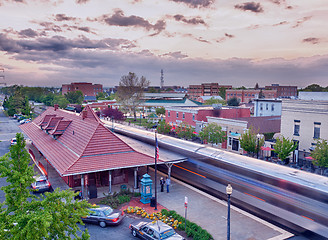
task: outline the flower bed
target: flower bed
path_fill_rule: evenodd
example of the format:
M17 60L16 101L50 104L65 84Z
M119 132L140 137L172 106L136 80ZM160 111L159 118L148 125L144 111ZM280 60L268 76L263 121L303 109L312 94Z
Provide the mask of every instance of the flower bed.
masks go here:
M150 219L154 221L160 220L161 221L169 225L175 229L182 231L184 231L188 237L190 237L195 240L210 240L214 238L205 230L198 226L198 225L187 220L186 223L186 230L185 227L185 219L174 211L169 211L165 209L162 209L161 212L157 212L150 214L149 214L143 209L139 207L135 207L129 206L127 208L123 210L126 214L135 214L141 217Z

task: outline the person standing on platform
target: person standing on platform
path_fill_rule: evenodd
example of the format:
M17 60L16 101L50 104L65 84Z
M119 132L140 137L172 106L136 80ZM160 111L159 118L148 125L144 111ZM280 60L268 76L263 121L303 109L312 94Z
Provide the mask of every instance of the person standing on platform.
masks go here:
M170 179L171 178L166 177L167 193L169 193Z
M165 179L164 181L163 177L162 176L160 180L161 192L164 192Z

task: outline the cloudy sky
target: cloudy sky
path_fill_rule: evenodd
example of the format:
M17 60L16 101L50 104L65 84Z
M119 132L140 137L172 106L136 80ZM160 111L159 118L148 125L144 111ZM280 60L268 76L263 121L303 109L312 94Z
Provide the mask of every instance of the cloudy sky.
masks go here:
M34 86L61 86L61 84L80 81L98 83L108 86L117 85L121 76L133 72L150 80L152 85L159 85L161 68L163 69L165 85L177 85L184 86L206 82L215 82L237 86L254 87L257 82L261 86L277 83L281 85L295 85L302 87L315 83L328 86L328 7L327 0L260 0L255 1L229 0L59 0L0 0L0 67L4 68L5 79L7 83Z

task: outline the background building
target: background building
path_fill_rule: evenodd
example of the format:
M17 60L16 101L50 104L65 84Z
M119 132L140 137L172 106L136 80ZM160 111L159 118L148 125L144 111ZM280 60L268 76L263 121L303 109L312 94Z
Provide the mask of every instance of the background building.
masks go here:
M281 134L285 137L292 139L296 142L298 142L298 148L294 156L294 160L297 160L299 158L299 154L301 154L300 158L301 157L315 148L316 142L319 138L323 139L328 140L328 101L298 100L283 100L282 103L281 128Z
M230 99L235 97L235 98L239 99L240 103L247 103L255 99L259 98L261 91L264 98L271 99L277 98L277 90L270 90L252 89L227 89L226 92L226 101L228 101Z
M254 117L267 116L281 116L281 112L282 102L281 100L271 99L255 99L253 100L254 106Z
M83 82L74 82L76 83L67 84L63 84L62 87L62 95L64 95L69 92L80 91L81 91L86 98L86 96L91 97L96 97L96 96L99 92L103 92L103 86L100 84L95 84Z
M276 90L277 92L277 97L280 98L296 98L297 96L297 86L281 86L278 84L273 84L270 86L265 86L265 89L268 90Z
M228 89L232 89L232 86L230 85L220 85L217 83L203 83L199 85L189 85L188 92L188 96L192 99L196 100L198 97L203 96L219 96L220 90L222 88Z
M211 106L199 106L197 107L170 107L166 108L166 122L172 125L178 125L184 122L191 126L195 127L196 132L199 132L204 122L207 122L207 117L211 116L214 117L227 118L231 118L250 117L250 108L230 107L221 107L215 108Z

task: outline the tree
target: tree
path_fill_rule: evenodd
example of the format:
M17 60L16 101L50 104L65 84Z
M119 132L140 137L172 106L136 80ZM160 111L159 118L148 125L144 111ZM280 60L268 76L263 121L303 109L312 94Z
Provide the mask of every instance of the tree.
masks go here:
M216 144L221 143L227 139L226 132L221 129L223 128L215 123L209 123L206 127L205 126L199 134L199 135L202 140L207 142L209 143Z
M103 92L98 92L96 96L96 99L99 100L105 100L107 96L108 95Z
M312 92L323 92L328 91L328 87L325 88L317 84L312 84L308 86L303 89L299 90L301 91Z
M297 144L292 140L289 140L289 139L282 136L282 138L278 138L276 139L276 143L273 151L277 153L277 155L280 160L285 162L285 164L288 164L290 160L286 159L290 154L292 152L297 148Z
M252 157L259 152L260 148L260 147L264 145L264 140L263 138L259 138L257 137L257 133L253 128L249 128L245 133L241 134L240 140L239 138L241 148L245 150L246 152L251 154L252 156Z
M220 104L225 104L225 101L220 99L217 99L213 97L211 97L211 98L205 101L204 103L205 105Z
M164 115L165 115L165 108L163 107L158 107L160 108L156 108L156 110L155 110L157 115L159 116Z
M221 87L219 90L219 96L223 97L222 98L222 99L226 99L226 88L225 87Z
M70 102L63 96L61 95L54 95L54 97L52 101L51 106L55 106L53 105L58 104L59 107L64 109L64 107L65 109Z
M171 126L163 120L161 122L160 120L157 126L157 129L158 133L163 134L169 134L171 130Z
M70 102L68 103L75 104L82 104L82 103L84 99L83 93L80 91L75 91L73 92L69 92L65 94L66 99Z
M135 73L129 72L129 74L127 75L122 76L120 81L119 84L118 90L116 93L118 102L120 103L126 108L133 112L134 117L134 121L136 121L136 109L138 105L139 105L144 92L144 89L148 87L149 85L149 81L143 76L139 79Z
M179 138L190 139L196 135L192 132L194 132L194 128L185 122L182 122L177 128L176 126L176 130L175 130Z
M316 148L314 150L311 154L311 156L314 160L313 159L313 163L321 168L321 175L323 171L323 168L328 167L328 147L327 140L322 139L318 139L317 142Z
M21 133L17 133L16 137L17 141L16 145L11 146L9 153L0 158L0 177L7 177L8 185L1 188L5 193L5 203L1 204L0 213L0 239L34 239L38 240L45 239L71 239L71 235L78 239L89 239L88 231L82 232L82 237L78 237L77 232L81 231L76 222L83 224L80 218L88 214L87 208L92 206L85 201L73 201L75 194L71 190L60 191L57 189L52 193L45 193L46 197L42 196L39 198L31 194L29 187L33 181L33 166L29 166L30 158L25 146L25 141Z
M239 106L240 102L240 100L235 97L232 98L227 101L227 104L230 106Z
M124 120L125 118L124 114L120 110L111 108L109 108L109 107L101 111L101 114L105 117L113 118L115 120Z

